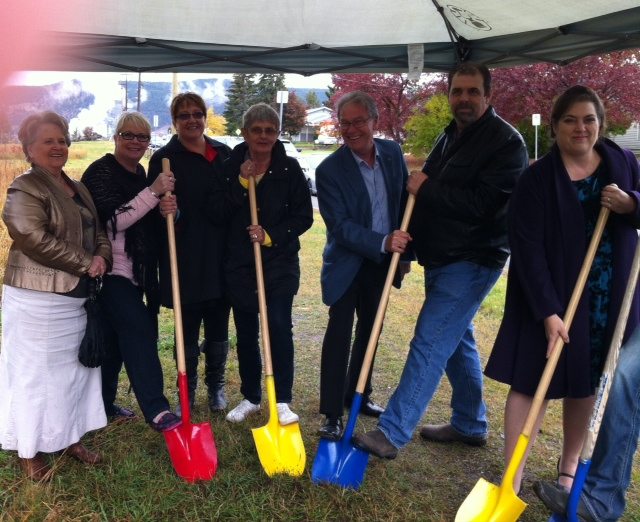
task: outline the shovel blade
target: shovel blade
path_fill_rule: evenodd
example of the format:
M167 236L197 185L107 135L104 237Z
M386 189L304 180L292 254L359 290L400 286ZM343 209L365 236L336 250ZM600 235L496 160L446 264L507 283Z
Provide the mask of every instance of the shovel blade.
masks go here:
M312 469L312 481L317 484L322 483L335 484L343 488L358 490L364 479L369 457L368 453L356 447L350 441L343 439L339 441L331 441L321 438Z
M216 473L218 462L217 452L210 424L206 423L194 424L183 424L163 433L174 469L179 476L188 482L192 483L199 480L207 481L212 479Z
M293 476L299 476L303 474L306 462L306 455L299 425L295 423L283 426L278 423L276 415L275 422L271 421L263 427L252 429L254 440L260 461L267 475L272 476L276 474L287 474Z
M527 504L517 497L512 487L504 484L497 486L483 479L479 479L475 486L458 510L455 522L516 522Z

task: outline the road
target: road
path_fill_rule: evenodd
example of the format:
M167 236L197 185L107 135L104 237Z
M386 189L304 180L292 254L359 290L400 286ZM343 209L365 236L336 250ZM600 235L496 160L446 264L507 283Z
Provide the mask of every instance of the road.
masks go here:
M310 169L309 175L314 181L315 186L315 169L321 162L324 159L329 155L331 151L314 151L308 154L304 154L303 158L307 161ZM312 196L312 200L313 208L317 210L318 206L317 197Z

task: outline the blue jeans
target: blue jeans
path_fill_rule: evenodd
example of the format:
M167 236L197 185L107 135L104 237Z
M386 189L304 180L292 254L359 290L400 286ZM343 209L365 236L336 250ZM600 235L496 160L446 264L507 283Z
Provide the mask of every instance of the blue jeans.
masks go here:
M426 297L419 315L405 366L399 383L377 425L395 447L402 447L410 441L415 429L431 400L445 371L452 386L451 406L453 410L451 424L460 433L471 436L485 436L487 432L486 409L482 396L483 376L473 332L473 319L482 302L499 277L501 270L482 266L469 262L459 262L425 271L425 289Z
M157 348L157 328L154 315L144 304L142 290L123 276L106 275L103 280L103 286L99 296L100 302L108 323L107 327L112 342L107 343L107 352L101 368L102 378L102 392L105 409L108 415L113 413L119 375L123 362L136 398L145 418L149 423L158 413L169 409L169 403L164 394L163 375Z
M597 520L607 521L616 521L621 517L625 509L625 495L630 482L633 460L637 446L640 429L640 327L638 327L622 349L592 458L592 463L582 493L586 505Z

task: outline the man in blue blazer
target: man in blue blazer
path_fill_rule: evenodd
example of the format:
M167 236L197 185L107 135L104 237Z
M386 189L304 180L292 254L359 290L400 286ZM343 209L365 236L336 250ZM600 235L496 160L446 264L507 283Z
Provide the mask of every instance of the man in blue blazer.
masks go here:
M344 145L323 161L315 170L319 208L327 228L327 242L324 249L321 282L323 302L329 306L329 320L322 347L320 411L327 418L318 433L322 437L337 441L341 436L343 407L351 404L388 268L391 252L404 253L411 238L408 233L397 230L407 195L405 188L408 173L400 146L394 142L372 137L379 116L374 100L366 93L355 91L342 96L337 105L337 113ZM371 400L371 372L363 396L361 413L378 417L384 410ZM355 312L358 317L350 360L349 356ZM409 262L402 262L398 273L408 272Z

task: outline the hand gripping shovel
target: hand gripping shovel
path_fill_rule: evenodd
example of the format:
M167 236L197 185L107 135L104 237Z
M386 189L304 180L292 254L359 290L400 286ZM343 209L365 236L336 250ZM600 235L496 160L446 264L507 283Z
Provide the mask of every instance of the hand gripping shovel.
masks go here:
M559 337L546 364L521 433L500 485L496 486L481 478L459 508L455 520L457 522L515 522L526 507L526 503L517 496L513 488L513 480L517 470L524 459L532 431L564 345L563 339ZM609 213L609 209L601 208L590 244L568 305L564 321L567 331L569 331L606 223Z
M633 298L636 288L640 266L640 242L638 242L635 252L626 288L615 329L612 338L604 369L600 379L599 387L596 394L596 399L585 439L566 508L566 515L554 514L548 522L578 522L577 509L580 497L591 463L591 459L598 435L618 361L621 346Z
M173 429L163 432L166 441L173 466L177 474L188 482L194 482L198 480L211 480L217 469L217 452L210 423L191 424L184 347L177 259L173 214L166 216L169 248L176 344L179 395L182 415L182 423ZM170 170L168 158L162 158L163 172Z
M254 440L260 461L267 475L272 476L278 473L300 476L305 470L306 456L303 442L298 422L280 426L277 412L275 388L272 365L267 311L261 253L261 247L257 242L253 242L257 284L260 320L265 369L265 387L267 392L269 409L269 420L266 426L252 429ZM255 177L249 176L249 192L251 216L251 224L258 225L256 194L255 189Z
M360 372L348 419L347 425L342 437L339 441L331 441L321 438L312 469L312 482L317 483L332 483L344 488L359 489L365 475L369 454L355 446L352 442L352 438L360 408L364 390L381 330L389 298L391 288L400 257L400 253L394 252L392 256L379 304ZM415 202L414 195L410 194L407 201L400 229L406 232Z

